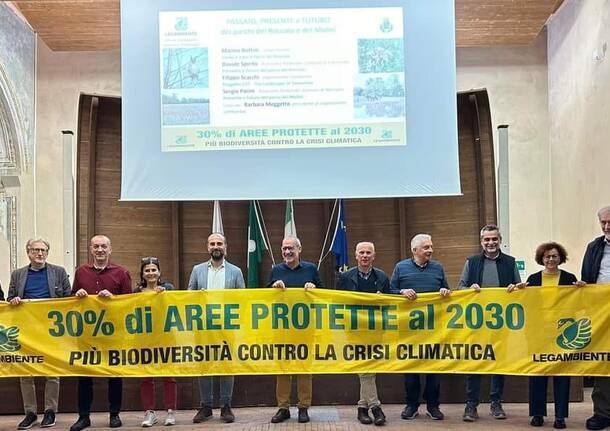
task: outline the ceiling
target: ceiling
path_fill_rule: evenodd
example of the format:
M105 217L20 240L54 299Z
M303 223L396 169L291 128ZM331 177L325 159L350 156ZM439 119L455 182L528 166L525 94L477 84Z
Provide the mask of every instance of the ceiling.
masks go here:
M119 0L15 0L11 3L17 6L31 25L48 46L55 51L87 51L120 49L120 23ZM456 44L461 47L474 46L509 45L518 45L529 44L539 33L550 15L559 7L563 0L455 0L456 8Z

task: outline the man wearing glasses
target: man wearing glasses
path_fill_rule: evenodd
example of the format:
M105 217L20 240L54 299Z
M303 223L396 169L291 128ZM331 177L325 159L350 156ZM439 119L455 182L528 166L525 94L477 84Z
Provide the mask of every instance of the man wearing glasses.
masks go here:
M323 287L317 268L314 264L300 259L302 249L300 240L296 237L285 237L282 242L281 249L284 262L273 266L269 278L268 286L282 290L289 288L301 287L306 290ZM290 418L290 396L292 384L292 375L278 375L276 385L276 396L279 409L271 419L271 423L280 423ZM298 423L305 423L311 421L307 411L311 404L312 394L312 375L301 374L296 376L297 380L298 410Z
M81 265L76 271L72 290L75 296L81 299L93 294L103 299L108 299L115 295L132 293L132 283L130 274L126 269L110 262L112 251L111 242L109 238L103 235L97 235L91 238L89 250L93 259L91 263ZM70 431L79 431L91 426L90 417L91 404L93 399L93 379L89 377L78 377L78 403L79 419L71 426ZM108 378L109 428L117 428L123 426L119 416L122 402L122 378Z
M63 267L51 264L46 262L50 246L46 240L40 238L27 240L26 253L31 263L12 272L7 299L12 306L19 306L24 300L37 299L46 299L70 296L71 288L67 273ZM33 377L21 377L20 381L25 417L18 425L19 430L30 429L37 421L37 403L35 386ZM43 419L40 425L42 427L50 427L55 425L55 414L57 410L59 391L59 377L46 377L45 388L45 407Z

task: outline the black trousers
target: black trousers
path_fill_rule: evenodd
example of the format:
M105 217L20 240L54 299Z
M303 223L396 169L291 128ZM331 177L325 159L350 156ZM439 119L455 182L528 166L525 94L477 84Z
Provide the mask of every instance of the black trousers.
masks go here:
M547 390L548 376L537 376L529 378L529 412L530 416L547 416L546 401L547 403ZM553 376L553 388L555 404L555 417L562 419L568 417L569 396L570 386L570 377L564 376Z
M90 377L79 377L78 382L78 406L79 416L84 417L89 416L93 399L93 379ZM108 391L109 413L112 414L116 414L120 413L122 401L122 378L108 378Z
M408 373L410 374L404 374L404 384L406 395L406 403L408 406L419 407L420 403L421 384L420 379L420 374ZM438 407L440 403L439 401L440 389L440 375L436 374L425 374L425 388L423 394L423 399L425 400L428 407Z

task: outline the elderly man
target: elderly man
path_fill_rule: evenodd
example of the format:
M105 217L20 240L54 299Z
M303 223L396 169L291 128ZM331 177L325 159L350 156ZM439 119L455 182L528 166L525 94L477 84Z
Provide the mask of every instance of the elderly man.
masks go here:
M426 234L419 234L412 237L411 244L412 258L401 261L396 266L391 277L390 286L392 293L400 294L411 300L417 300L417 293L437 292L444 297L451 294L443 266L438 262L431 259L433 252L433 245L431 236ZM401 414L401 418L407 420L415 419L418 415L419 402L421 389L420 382L420 375L415 373L404 374L404 383L406 394L406 405ZM434 420L444 420L444 414L439 410L440 381L439 374L425 374L426 383L423 396L427 406L427 415Z
M110 262L112 248L110 239L103 235L96 235L91 238L89 250L93 259L92 263L81 265L76 271L72 291L77 298L85 298L89 295L95 295L103 299L108 299L115 295L132 293L132 282L129 272L124 268ZM70 431L79 431L90 426L90 411L93 398L93 379L89 377L78 377L78 420L71 426ZM123 426L119 416L122 402L122 378L108 378L109 428L117 428Z
M501 252L500 248L502 240L501 233L496 225L491 224L483 227L480 232L480 241L482 248L482 253L471 256L465 262L459 283L459 289L471 288L478 292L481 288L490 287L506 287L508 294L516 289L525 287L527 283L522 283L514 257ZM480 401L481 375L468 375L466 379L466 404L463 416L463 420L467 422L475 422L478 418L477 408ZM506 419L506 414L501 405L504 383L504 375L492 375L490 389L490 415L496 419Z
M610 205L600 209L597 214L603 234L588 244L582 264L581 279L587 283L598 284L606 284L610 283ZM595 377L592 396L594 415L586 420L586 428L590 430L600 430L610 426L610 377Z
M241 269L225 260L226 250L226 239L221 233L212 233L207 240L207 249L210 256L209 260L193 267L188 286L188 290L229 289L246 288ZM193 423L200 423L213 417L213 377L199 377L200 408L193 419ZM231 405L234 382L234 376L219 376L219 395L221 408L220 419L226 423L234 422L235 417L231 409Z
M323 286L316 266L312 263L299 260L302 249L300 240L296 237L287 237L283 239L281 249L284 262L273 266L269 279L268 286L283 290L289 287L302 287L306 290ZM271 419L271 423L280 423L290 418L290 398L292 379L292 375L278 375L276 386L276 396L279 409ZM308 409L311 405L312 393L312 375L297 375L298 409L298 422L303 423L309 422Z
M12 306L19 306L23 300L34 299L46 299L70 296L71 288L67 273L63 267L47 263L48 254L50 247L48 241L39 238L28 240L25 247L30 264L12 272L7 299ZM30 429L37 421L37 404L34 377L21 377L20 381L25 417L18 425L19 430ZM41 427L51 427L55 425L55 415L57 411L59 392L59 377L46 377L44 403L45 401L45 409Z
M373 242L361 242L356 245L355 256L358 265L340 274L337 283L337 289L349 291L372 293L390 293L389 280L385 273L380 269L373 266L376 254ZM358 402L358 412L357 417L360 423L365 424L373 424L380 426L386 423L386 418L381 408L381 404L378 397L375 379L376 379L376 373L362 373L358 375L360 383L360 398ZM368 413L370 408L373 418L370 417Z

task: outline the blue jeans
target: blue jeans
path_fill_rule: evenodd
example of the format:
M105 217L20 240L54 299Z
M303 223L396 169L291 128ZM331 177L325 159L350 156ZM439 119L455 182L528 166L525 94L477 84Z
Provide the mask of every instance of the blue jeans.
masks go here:
M201 407L213 407L213 377L201 377L198 379L200 396L200 403ZM231 405L234 381L234 376L219 376L218 379L220 388L219 395L219 401L221 406L227 405Z
M477 407L480 401L481 383L482 375L468 375L466 378L466 405L473 407ZM505 376L501 375L491 375L490 390L490 398L491 402L501 402L502 398Z

